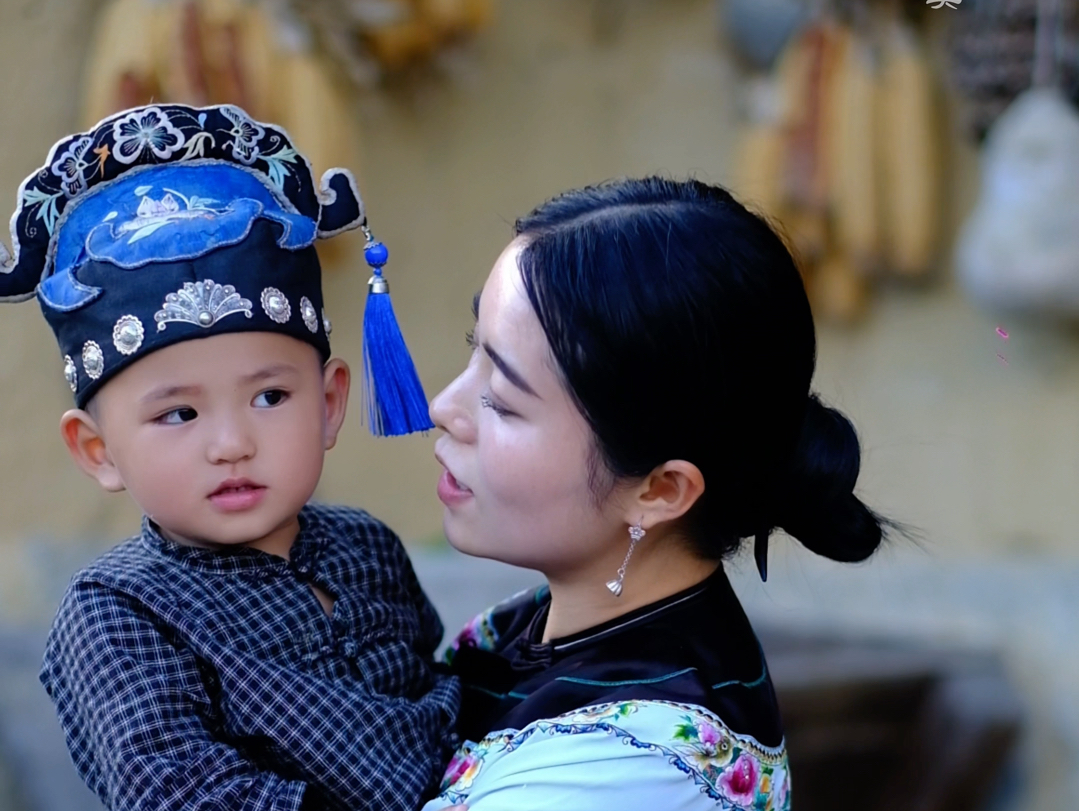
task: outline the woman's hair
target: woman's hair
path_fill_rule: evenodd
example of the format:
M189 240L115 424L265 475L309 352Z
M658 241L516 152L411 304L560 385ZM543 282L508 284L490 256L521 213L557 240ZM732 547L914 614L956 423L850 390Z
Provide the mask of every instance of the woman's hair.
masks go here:
M679 182L655 177L611 182L558 195L515 223L524 244L518 260L526 292L543 328L566 387L594 433L592 494L601 501L619 479L643 477L668 460L683 459L701 469L706 490L684 519L683 531L702 556L717 560L736 550L742 539L780 527L816 553L840 561L863 561L879 547L887 521L866 507L853 493L860 466L859 440L850 421L809 392L816 352L814 325L802 278L789 250L767 222L741 205L724 189L696 181Z

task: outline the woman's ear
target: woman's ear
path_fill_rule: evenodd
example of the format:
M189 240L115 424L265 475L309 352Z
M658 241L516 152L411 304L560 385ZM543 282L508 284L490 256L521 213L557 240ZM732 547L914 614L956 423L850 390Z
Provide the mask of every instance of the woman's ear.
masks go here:
M76 465L88 475L96 479L103 489L109 492L119 492L126 489L119 471L114 464L109 454L98 423L87 411L79 409L68 410L62 417L60 425L61 435Z
M336 443L338 434L344 423L347 410L348 397L350 388L350 369L345 361L334 357L324 365L324 393L326 414L325 433L325 449L330 450Z
M658 524L675 521L685 515L701 497L705 488L704 477L697 466L682 460L672 460L658 467L643 480L627 508L626 523L633 525L640 521L646 529Z

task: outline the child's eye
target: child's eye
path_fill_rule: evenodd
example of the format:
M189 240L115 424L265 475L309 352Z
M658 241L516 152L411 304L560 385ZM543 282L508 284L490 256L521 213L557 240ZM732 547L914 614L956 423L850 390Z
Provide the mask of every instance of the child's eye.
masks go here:
M195 409L188 407L183 407L169 411L154 420L161 424L176 425L186 423L196 419L198 415Z
M497 403L489 396L485 394L480 397L481 405L492 410L501 417L514 416L514 413L504 408Z
M283 402L287 397L287 393L282 390L274 389L260 393L253 401L254 406L260 408L271 408Z

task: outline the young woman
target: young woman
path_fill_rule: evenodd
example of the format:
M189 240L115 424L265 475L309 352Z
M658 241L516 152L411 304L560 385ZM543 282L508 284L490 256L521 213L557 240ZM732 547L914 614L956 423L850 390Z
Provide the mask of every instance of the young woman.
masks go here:
M853 494L859 468L859 444L851 423L809 392L815 361L814 326L802 280L788 249L768 224L714 185L652 178L617 182L563 194L523 218L475 302L477 321L468 368L432 402L431 415L442 432L435 454L446 469L438 488L448 540L460 551L542 571L549 586L511 599L478 617L454 643L449 662L466 686L460 733L465 741L429 811L465 802L473 811L612 808L648 810L723 808L784 811L790 807L790 778L776 698L758 641L725 575L722 562L752 537L764 577L769 533L779 527L817 553L841 561L861 561L877 550L885 523Z

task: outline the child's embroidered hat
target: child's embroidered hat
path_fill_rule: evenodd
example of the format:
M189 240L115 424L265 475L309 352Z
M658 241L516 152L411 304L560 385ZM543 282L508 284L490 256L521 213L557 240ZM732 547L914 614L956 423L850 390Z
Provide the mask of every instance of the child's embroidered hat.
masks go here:
M310 165L280 128L256 122L237 106L196 107L157 105L127 111L106 119L90 131L65 138L53 147L46 165L22 183L11 224L13 257L0 245L0 300L21 301L36 295L61 347L66 378L81 408L107 380L140 357L176 342L229 332L268 331L284 333L314 345L325 360L329 355L330 322L325 315L315 240L359 227L368 237L365 255L373 268L364 334L364 364L371 430L377 434L403 434L430 428L426 400L392 313L381 269L388 253L371 236L353 176L343 168L327 171L316 188Z

